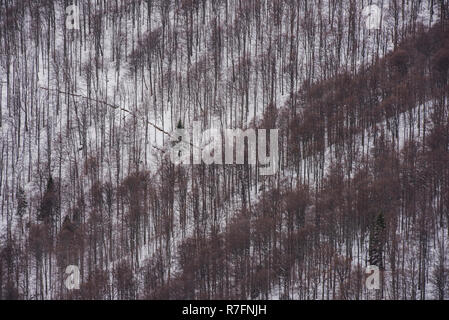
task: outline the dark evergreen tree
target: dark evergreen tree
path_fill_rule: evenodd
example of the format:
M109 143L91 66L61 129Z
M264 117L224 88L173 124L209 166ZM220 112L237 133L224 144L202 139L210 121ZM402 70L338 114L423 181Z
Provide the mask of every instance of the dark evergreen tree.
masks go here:
M25 194L25 192L22 187L19 187L17 193L17 215L21 218L22 218L26 211L26 209L28 205Z
M369 264L378 266L380 269L384 269L383 260L383 247L385 236L385 231L386 227L385 222L384 215L381 211L377 216L371 227L369 249Z
M40 209L38 217L39 220L49 222L52 220L57 202L56 195L56 189L52 177L50 176L47 183L47 188L42 200Z

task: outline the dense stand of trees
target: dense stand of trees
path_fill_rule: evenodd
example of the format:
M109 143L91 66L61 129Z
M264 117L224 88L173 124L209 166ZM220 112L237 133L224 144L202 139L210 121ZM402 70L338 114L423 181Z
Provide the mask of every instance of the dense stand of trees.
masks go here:
M448 102L449 38L447 1L378 0L384 18L380 30L367 30L361 12L372 1L294 0L115 0L75 1L80 7L80 30L66 29L65 10L73 1L42 1L0 0L0 229L0 299L220 299L224 298L339 299L443 299L449 297L449 107ZM215 118L226 128L279 128L280 162L276 176L261 176L256 165L174 165L168 158L169 133L178 126L187 127L194 121L201 121L203 128L209 128ZM372 263L382 270L381 291L368 291L365 286L365 267ZM66 266L80 266L81 289L69 291L64 285Z

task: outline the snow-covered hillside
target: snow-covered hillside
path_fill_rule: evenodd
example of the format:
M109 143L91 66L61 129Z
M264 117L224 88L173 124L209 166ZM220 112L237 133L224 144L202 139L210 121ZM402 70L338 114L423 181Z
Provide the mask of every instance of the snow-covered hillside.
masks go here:
M447 72L449 62L446 12L443 5L417 1L302 1L230 0L78 1L80 29L70 29L64 0L38 2L0 1L0 200L0 298L43 299L78 298L101 299L224 299L373 299L448 298L447 243L449 198ZM258 165L174 165L169 156L174 130L179 126L190 130L197 120L205 131L216 122L223 128L279 129L279 163L276 175L262 176ZM375 263L385 270L381 290L369 291L364 284L366 266ZM382 10L379 29L368 30L363 8L373 4ZM67 265L79 266L81 277L80 290L68 290L65 283Z

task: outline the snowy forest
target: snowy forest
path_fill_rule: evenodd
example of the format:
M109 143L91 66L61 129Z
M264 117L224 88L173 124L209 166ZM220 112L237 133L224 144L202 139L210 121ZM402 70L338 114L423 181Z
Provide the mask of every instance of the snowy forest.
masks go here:
M0 0L0 300L123 299L360 300L449 299L449 0ZM248 163L222 164L176 164L169 158L175 130L182 128L190 131L194 122L201 124L201 129L279 129L276 171L271 175L261 175L261 165ZM367 266L378 266L381 287L374 290L366 287ZM380 24L372 29L363 8L374 5L379 9ZM79 267L79 287L67 287L67 266Z

